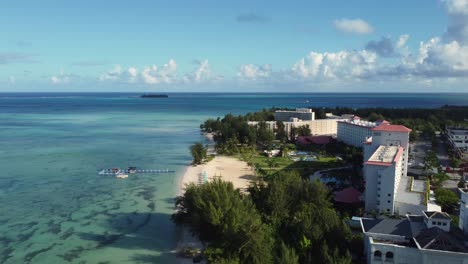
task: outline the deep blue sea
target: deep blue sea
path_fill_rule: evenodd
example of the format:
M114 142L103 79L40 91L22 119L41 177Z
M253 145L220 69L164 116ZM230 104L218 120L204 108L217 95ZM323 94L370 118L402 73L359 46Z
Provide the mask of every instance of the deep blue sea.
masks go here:
M143 99L136 93L0 93L0 263L174 263L174 257L171 253L176 243L177 231L169 219L180 178L190 161L188 148L193 142L205 140L199 130L199 124L209 117L221 116L229 112L237 114L273 107L346 106L355 108L366 107L415 107L428 108L446 105L468 105L468 94L352 94L348 93L318 94L228 94L206 93L170 93L169 98ZM122 167L135 166L151 169L169 169L177 171L171 174L151 175L134 175L124 180L96 175L99 168Z

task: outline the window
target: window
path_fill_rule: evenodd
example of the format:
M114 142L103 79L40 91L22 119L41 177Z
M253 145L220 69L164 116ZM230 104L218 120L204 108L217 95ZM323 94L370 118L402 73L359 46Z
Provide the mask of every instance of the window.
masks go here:
M393 259L394 256L393 252L387 252L385 256L387 259Z
M443 225L444 226L446 226L448 224L444 222Z
M391 194L389 192L388 197L391 197Z
M379 194L376 196L380 198L380 194Z
M441 225L441 222L437 222L437 225Z
M387 209L387 212L390 212L390 209Z
M386 202L390 203L392 201L389 200Z
M436 222L434 221L432 221L432 225L436 225Z
M382 257L382 252L378 250L374 252L374 257L378 258Z

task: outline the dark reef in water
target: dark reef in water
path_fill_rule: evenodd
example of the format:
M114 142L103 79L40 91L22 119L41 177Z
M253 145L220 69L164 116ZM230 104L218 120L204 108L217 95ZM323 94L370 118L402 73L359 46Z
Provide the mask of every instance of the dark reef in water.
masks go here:
M163 94L143 94L145 95L141 95L140 98L167 98L170 96Z

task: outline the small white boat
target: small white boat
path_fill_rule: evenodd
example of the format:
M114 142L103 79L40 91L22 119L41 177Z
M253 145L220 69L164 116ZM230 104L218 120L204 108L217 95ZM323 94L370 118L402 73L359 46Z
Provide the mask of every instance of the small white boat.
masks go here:
M116 178L122 179L124 179L128 178L128 174L120 173L122 174L118 174L117 173Z

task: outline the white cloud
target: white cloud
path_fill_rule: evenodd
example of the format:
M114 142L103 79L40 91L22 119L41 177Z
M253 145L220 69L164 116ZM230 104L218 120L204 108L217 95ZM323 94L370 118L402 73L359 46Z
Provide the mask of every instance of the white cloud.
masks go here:
M468 44L468 0L445 0L444 2L446 6L448 18L448 25L444 37L448 42L454 40L459 42L463 44Z
M71 80L71 75L67 74L64 73L63 68L60 72L60 74L58 75L51 76L50 81L54 84L65 84L70 82Z
M406 34L402 35L401 34L396 44L396 48L403 48L406 44L410 36Z
M355 34L359 34L363 35L372 33L374 30L372 26L367 22L361 19L350 19L342 18L344 19L339 19L334 21L334 24L337 29L342 32L346 33Z
M177 69L177 65L175 61L171 59L168 63L163 65L164 66L160 69L159 70L158 66L154 65L147 67L144 68L141 74L144 83L148 84L171 83L175 81Z
M209 60L204 60L200 61L197 61L197 66L194 71L193 70L190 74L186 74L184 77L184 81L187 83L194 82L198 83L206 81L212 81L217 80L220 78L219 76L213 77L212 73L211 66L208 61Z
M120 65L117 65L111 70L99 76L99 81L113 81L131 83L139 83L153 85L167 84L184 83L201 83L207 81L215 81L220 79L222 77L213 75L210 65L207 60L197 61L197 66L192 72L179 77L177 73L178 66L175 60L171 59L167 63L160 67L156 65L146 66L140 71L135 67L130 67L124 71Z
M360 51L341 51L334 53L325 52L325 53L310 52L307 56L301 59L291 67L291 72L297 77L305 79L318 79L318 80L339 78L337 79L359 78L375 68L377 56L374 52L370 52L366 50Z
M272 71L272 68L270 64L266 64L262 66L258 66L253 64L244 64L246 65L241 65L239 68L238 75L241 79L254 80L269 77Z
M119 80L121 77L122 71L122 67L119 65L115 65L113 69L101 75L99 78L100 81L110 81L108 80L114 81Z
M468 15L468 0L446 0L444 1L447 7L447 11L451 14L459 14Z
M132 67L130 67L127 71L129 75L129 82L133 83L137 81L138 77L138 70L136 68Z

